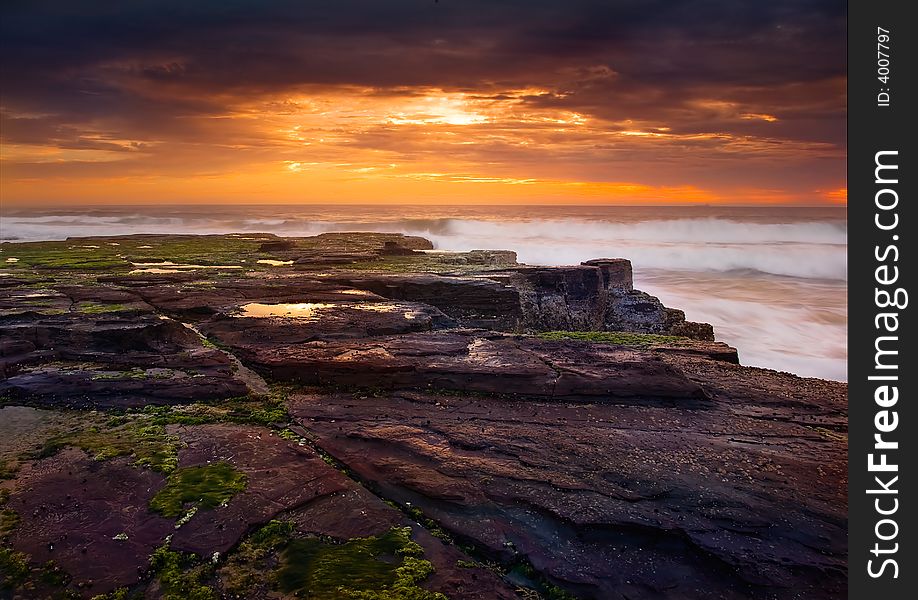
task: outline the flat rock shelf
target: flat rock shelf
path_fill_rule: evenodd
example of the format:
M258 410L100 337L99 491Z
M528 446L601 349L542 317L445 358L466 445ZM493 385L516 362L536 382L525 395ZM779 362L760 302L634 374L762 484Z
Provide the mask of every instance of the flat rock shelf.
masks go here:
M512 251L439 252L427 239L397 234L338 233L299 238L249 233L222 235L136 235L0 244L0 598L130 598L629 599L814 599L843 597L847 572L847 385L744 366L735 349L715 339L715 330L633 287L631 262L622 258L600 258L564 268L520 265Z

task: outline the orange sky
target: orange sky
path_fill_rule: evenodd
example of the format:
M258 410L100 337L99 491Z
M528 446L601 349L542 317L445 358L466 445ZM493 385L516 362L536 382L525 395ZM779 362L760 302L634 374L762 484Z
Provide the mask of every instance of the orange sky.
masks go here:
M367 59L338 49L339 40L324 42L341 62L340 82L311 63L298 66L305 59L293 39L265 41L264 57L250 47L240 65L220 59L173 31L167 40L145 45L119 38L124 47L92 47L91 31L70 33L79 61L53 55L17 80L4 81L0 143L0 197L4 205L197 202L258 203L609 203L846 204L844 161L845 76L830 64L823 75L804 84L789 77L755 82L727 73L686 82L630 67L635 49L613 45L560 57L534 49L531 61L517 51L518 64L490 65L488 52L499 57L501 32L489 31L490 44L437 38L421 58L408 53L425 39L423 26L405 31L405 39L377 41L358 31L353 39L372 50L384 77L354 62ZM282 61L290 62L289 73L263 75ZM461 75L440 75L435 67L442 62ZM186 35L212 30L195 21ZM42 48L45 37L22 40Z

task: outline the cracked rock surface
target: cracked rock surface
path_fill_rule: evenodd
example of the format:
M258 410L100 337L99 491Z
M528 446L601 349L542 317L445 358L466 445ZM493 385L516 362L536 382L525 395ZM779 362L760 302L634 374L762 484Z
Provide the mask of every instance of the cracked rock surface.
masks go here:
M2 257L0 272L0 598L64 597L343 598L374 592L414 599L822 599L845 597L847 553L847 385L743 366L736 349L716 340L710 324L686 322L684 313L633 287L631 262L607 257L561 268L520 265L512 251L438 252L428 240L396 234L335 233L303 238L255 234L200 236L139 235L0 245Z
M318 437L317 443L389 497L418 506L446 529L510 561L522 554L549 577L586 597L704 597L715 588L719 597L839 597L844 594L847 545L844 447L835 420L844 405L844 387L837 384L814 385L808 399L820 405L794 421L773 418L795 402L779 403L741 388L736 397L728 396L735 385L778 385L769 373L749 373L717 382L718 400L708 405L627 405L596 402L576 405L415 392L374 396L299 394L291 400L290 413Z

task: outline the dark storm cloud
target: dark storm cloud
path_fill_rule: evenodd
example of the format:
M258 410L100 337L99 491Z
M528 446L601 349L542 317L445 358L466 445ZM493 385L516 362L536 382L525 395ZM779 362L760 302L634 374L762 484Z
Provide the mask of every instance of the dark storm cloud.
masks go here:
M685 91L710 94L720 86L766 88L794 82L812 82L844 75L844 3L820 1L738 2L734 0L682 2L642 1L548 2L369 1L328 2L21 2L4 5L2 22L4 105L92 114L122 108L129 111L150 108L131 106L121 94L138 81L209 95L221 92L269 92L304 84L348 84L377 87L428 86L476 89L514 84L575 86L568 103L600 104L593 95L620 88L634 88L624 98L662 103L677 100ZM577 81L564 81L566 72L603 66L620 75L577 90Z

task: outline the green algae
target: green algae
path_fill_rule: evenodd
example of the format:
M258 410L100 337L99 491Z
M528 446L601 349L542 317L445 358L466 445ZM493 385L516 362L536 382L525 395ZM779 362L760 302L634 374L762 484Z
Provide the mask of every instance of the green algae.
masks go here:
M76 307L77 311L87 314L100 314L122 312L129 310L129 307L123 304L112 304L87 301L79 303Z
M822 427L805 425L806 428L811 430L831 441L836 441L847 442L848 438L847 433L836 431Z
M4 267L17 271L27 271L33 269L64 270L89 270L93 271L131 266L118 256L117 247L98 244L94 239L92 245L70 241L57 241L6 243L0 244L4 255L8 255L19 259L14 263L4 263ZM88 247L97 245L100 247Z
M0 459L0 480L14 479L18 470L18 464L9 462L9 461Z
M0 590L12 590L23 584L29 578L30 570L28 563L28 555L6 547L0 547Z
M20 522L20 517L14 510L7 508L2 508L0 511L0 540L4 539L10 535L18 526Z
M0 598L45 598L49 600L71 600L83 597L77 591L69 587L73 580L72 576L51 559L42 565L31 564L31 558L28 554L5 547L0 547Z
M533 588L523 588L535 590L539 595L538 597L547 600L577 600L577 597L571 594L565 590L547 581L533 566L528 560L521 559L508 570L509 573L525 580L531 584Z
M46 586L55 587L66 587L72 579L70 575L52 560L49 560L37 570L36 579Z
M20 522L20 516L13 510L3 506L8 502L10 495L10 489L0 489L0 541L5 540L18 526Z
M453 543L452 536L438 525L435 521L427 517L422 510L416 507L407 508L407 514L427 529L430 534L447 543ZM397 504L395 507L401 509Z
M133 457L135 466L147 468L164 473L171 473L177 465L178 437L167 434L163 425L152 423L148 419L134 418L122 424L108 425L117 422L112 420L94 425L90 425L51 437L38 452L37 459L52 456L65 447L70 446L78 447L92 454L95 459L102 461L121 456Z
M105 367L102 367L102 372L92 376L91 380L95 381L106 380L111 380L115 381L122 380L146 380L169 379L175 375L175 371L171 369L164 369L148 370L137 367L123 371L104 371Z
M642 333L604 331L549 331L535 335L541 339L555 341L570 340L638 347L648 347L664 345L686 345L691 344L691 340L685 337Z
M255 532L243 544L242 553L249 552L254 552L254 555L275 549L287 543L291 538L294 532L294 527L293 523L277 520L273 520Z
M506 269L506 265L463 264L444 260L436 255L422 254L407 256L382 256L378 258L362 260L347 264L338 265L338 269L342 271L376 272L387 273L458 273L465 274L482 273L495 270Z
M228 501L239 492L245 489L247 482L247 477L227 462L218 462L205 465L194 466L178 469L169 475L165 486L150 500L150 509L168 517L176 517L185 513L189 505L202 510L213 509Z
M370 259L362 260L340 266L343 270L364 271L374 271L398 273L415 272L424 272L430 269L434 269L440 264L434 261L424 260L423 257L411 256L404 256L402 257L382 257L375 259Z
M142 413L152 418L152 423L159 425L177 424L184 425L196 425L212 423L227 423L257 425L270 427L276 424L287 424L290 419L286 409L286 396L284 391L273 391L268 394L232 398L203 403L173 406L146 406Z
M126 275L138 264L172 263L176 265L198 265L204 269L211 267L242 267L234 272L277 270L278 266L257 262L275 256L270 252L260 252L261 243L284 240L269 234L244 235L145 235L105 237L75 238L66 241L5 243L1 245L3 255L18 258L17 262L3 264L13 272L24 277L34 269L48 273L75 275L82 271L93 273L104 269ZM395 234L341 233L295 239L296 250L318 252L327 251L333 255L343 252L368 254L354 263L336 265L334 269L343 271L414 272L481 272L505 267L501 265L465 263L451 255L430 254L423 252L411 255L370 257L388 242L418 246L416 242ZM304 263L296 265L297 270L325 269L320 260L315 264ZM234 276L232 272L223 272L207 275L214 278Z
M151 568L155 574L161 588L161 597L165 600L215 600L218 596L215 590L204 582L213 577L214 565L207 563L202 563L197 555L189 553L182 553L170 550L168 542L162 546L156 549L150 558Z
M122 252L133 262L141 263L166 261L184 264L217 265L239 264L240 258L256 253L259 245L265 241L275 241L274 237L250 236L258 239L245 239L241 237L225 235L206 235L198 236L171 235L167 236L148 236L118 239L124 248ZM151 248L144 248L140 246L154 246Z
M93 596L90 600L127 600L131 597L130 590L124 586L107 593Z
M293 431L288 428L285 428L278 433L279 437L287 441L299 442L301 441L301 437Z
M251 590L260 585L268 584L272 587L276 586L276 569L277 565L276 552L290 542L294 533L294 525L289 522L272 520L245 539L229 557L220 574L225 588L232 597L246 598L250 596Z
M411 539L411 527L395 527L380 535L338 542L324 538L297 538L292 524L273 520L242 543L222 571L227 590L240 597L246 597L253 588L266 583L285 594L316 600L328 600L346 598L366 600L447 600L443 594L426 590L418 585L434 572L433 564L423 558L423 548Z
M133 268L132 262L171 262L209 266L231 264L239 264L240 257L245 257L256 252L259 244L269 238L245 239L236 236L210 235L201 236L180 235L138 236L77 238L63 241L0 243L3 255L18 258L17 262L2 265L18 274L32 269L64 271L91 271L108 270L122 272Z
M469 560L459 559L455 562L455 566L462 568L476 569L482 567L477 562Z
M278 574L278 585L283 592L316 599L351 598L366 600L445 600L445 595L422 588L417 585L434 572L433 565L422 558L424 549L410 538L411 529L407 527L396 527L379 536L352 539L342 544L330 544L316 538L294 539L281 552L282 566Z

